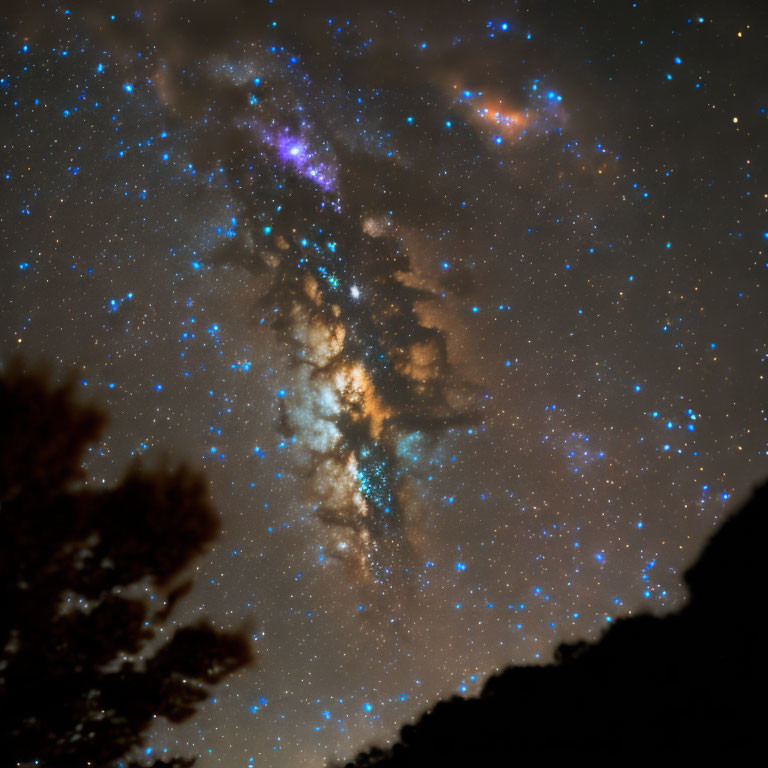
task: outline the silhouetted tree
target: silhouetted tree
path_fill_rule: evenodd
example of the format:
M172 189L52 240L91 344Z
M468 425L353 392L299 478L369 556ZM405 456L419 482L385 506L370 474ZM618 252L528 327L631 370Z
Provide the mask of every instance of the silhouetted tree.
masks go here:
M181 572L217 533L217 517L208 503L203 478L185 468L144 473L136 467L115 488L94 490L86 484L82 467L85 450L98 436L105 420L98 410L77 403L72 384L55 387L41 373L26 374L19 363L9 366L0 377L0 643L0 752L3 766L30 763L42 766L111 766L141 745L156 716L178 723L193 715L197 705L208 697L207 687L252 660L246 634L219 632L205 622L165 632L164 622L191 584L178 582ZM157 590L159 607L153 610L141 587ZM194 761L178 757L170 765L183 768Z
M489 679L478 697L445 700L400 731L400 740L387 750L375 747L358 755L347 768L395 768L433 766L503 766L521 763L521 755L539 761L544 757L588 755L617 764L634 763L640 753L664 758L671 754L694 756L759 754L763 739L766 677L763 631L759 629L764 583L764 552L768 522L768 484L762 486L742 510L724 523L686 576L691 598L682 611L660 618L647 615L618 620L598 642L563 645L557 651L555 664L535 667L510 667Z

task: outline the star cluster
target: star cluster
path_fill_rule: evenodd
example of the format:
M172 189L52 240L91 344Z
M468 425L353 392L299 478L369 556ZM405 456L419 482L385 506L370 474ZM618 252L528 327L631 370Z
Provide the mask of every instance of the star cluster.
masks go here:
M768 473L765 372L768 247L768 190L761 142L767 127L768 93L762 80L768 18L756 4L630 2L548 3L530 11L511 3L449 1L436 8L404 3L205 2L27 3L5 5L0 69L2 221L2 359L18 354L78 372L84 397L105 404L112 418L108 436L88 455L89 484L112 484L131 460L156 461L165 453L205 469L225 533L198 567L195 591L179 606L179 621L209 614L222 628L250 627L260 664L223 685L194 722L175 729L159 724L146 754L200 753L199 766L320 766L394 737L399 726L442 696L476 691L488 675L508 664L548 661L559 642L595 637L619 615L674 610L685 598L680 575L725 513Z

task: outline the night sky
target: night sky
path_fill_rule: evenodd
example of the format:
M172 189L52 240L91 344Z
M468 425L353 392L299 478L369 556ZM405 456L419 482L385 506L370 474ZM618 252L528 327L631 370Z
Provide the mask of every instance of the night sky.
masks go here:
M767 5L756 2L356 2L116 1L2 3L0 356L48 362L59 377L75 368L84 397L107 407L111 425L87 458L89 484L115 484L131 462L185 461L204 470L225 531L198 566L196 587L176 611L179 624L207 615L223 628L249 627L260 662L222 685L196 718L174 731L160 723L150 739L150 754L201 754L198 766L315 768L396 736L397 728L443 696L476 692L488 675L510 663L548 662L559 642L595 638L619 615L673 611L685 598L680 576L718 524L768 472L765 365L768 353Z

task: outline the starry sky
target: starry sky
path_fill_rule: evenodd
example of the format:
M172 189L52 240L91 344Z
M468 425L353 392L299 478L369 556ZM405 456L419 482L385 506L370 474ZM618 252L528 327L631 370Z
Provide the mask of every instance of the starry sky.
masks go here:
M766 171L768 8L760 3L676 2L300 2L296 0L58 2L3 2L0 84L1 356L46 361L60 377L75 368L84 398L103 404L112 416L107 432L86 458L90 485L115 483L131 462L186 461L205 470L224 533L198 564L195 589L176 611L179 624L208 615L222 628L248 628L260 662L222 685L192 723L153 731L147 754L201 754L198 765L315 768L395 737L398 727L443 696L477 691L487 676L510 663L548 662L559 642L595 638L619 615L671 611L683 602L682 575L716 525L768 472L766 416L768 188Z

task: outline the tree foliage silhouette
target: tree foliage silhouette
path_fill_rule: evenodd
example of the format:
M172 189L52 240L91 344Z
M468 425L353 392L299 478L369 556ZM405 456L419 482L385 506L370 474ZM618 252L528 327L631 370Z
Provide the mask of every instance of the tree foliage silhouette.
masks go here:
M190 717L208 696L207 687L251 661L251 647L245 634L219 632L206 622L165 631L173 607L188 590L191 582L178 582L184 569L218 532L217 517L208 502L202 477L185 468L144 472L135 467L116 488L95 490L85 484L82 466L85 450L99 435L105 419L97 409L77 403L73 383L53 387L42 373L26 373L17 361L0 376L0 631L0 749L4 765L31 763L42 766L110 766L134 753L157 716L178 723ZM150 586L160 597L157 610L141 594L141 586ZM172 766L189 766L194 761L177 757Z
M586 755L616 763L634 763L639 753L656 757L672 754L694 756L758 754L763 745L763 696L766 688L765 653L757 620L763 600L763 554L768 526L768 487L767 483L757 490L752 499L720 528L686 576L691 598L682 610L662 618L646 615L618 620L597 643L584 642L559 646L554 665L510 667L489 679L478 697L441 701L412 724L402 727L399 740L386 750L375 746L357 756L346 768L396 768L432 766L499 766L541 761L543 757Z

